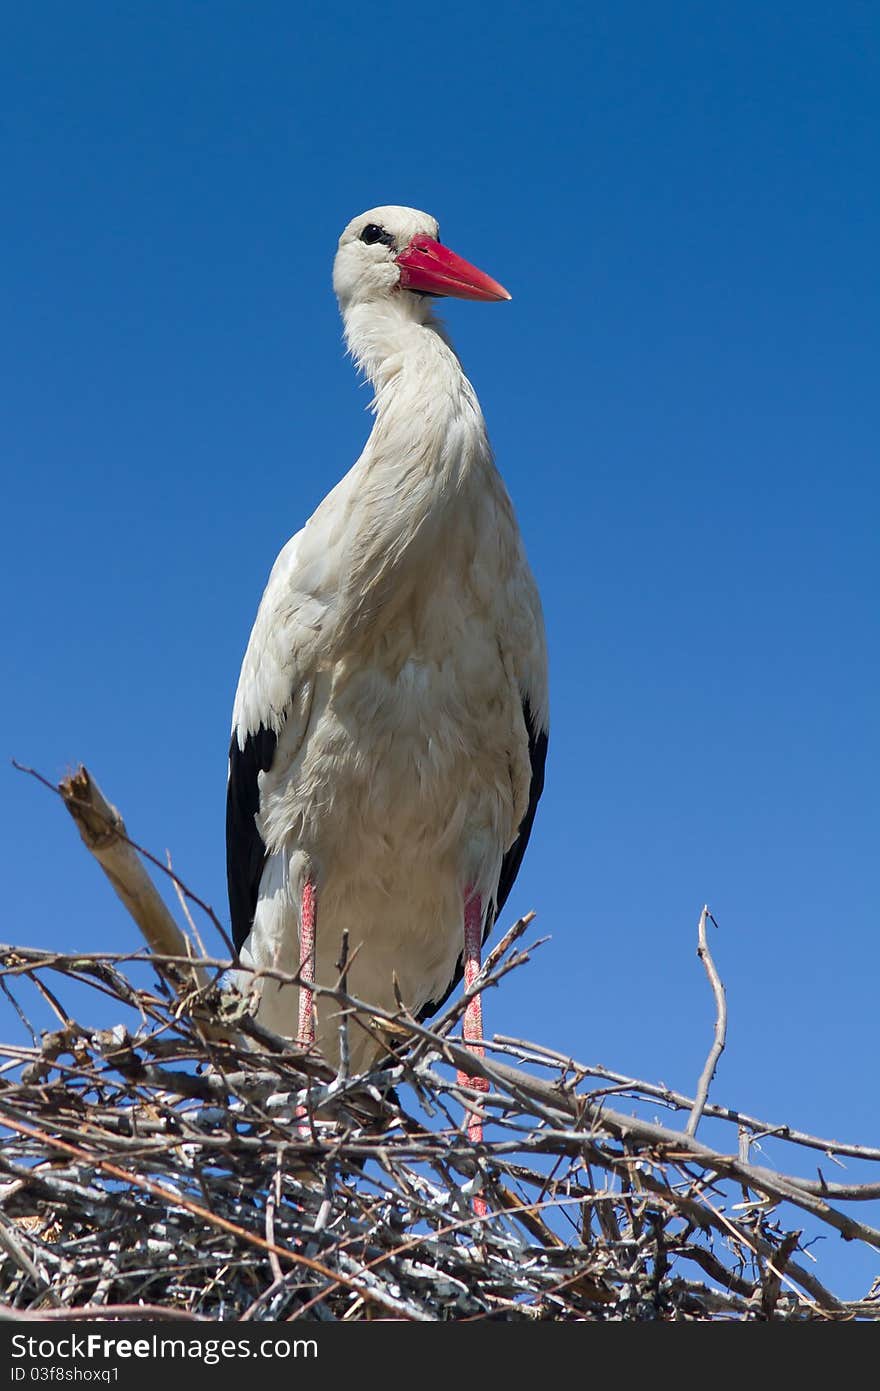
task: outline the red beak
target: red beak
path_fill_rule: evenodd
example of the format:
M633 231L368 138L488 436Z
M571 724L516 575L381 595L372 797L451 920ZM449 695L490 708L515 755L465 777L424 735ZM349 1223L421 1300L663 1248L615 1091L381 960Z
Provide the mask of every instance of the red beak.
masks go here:
M465 299L483 301L511 300L511 296L503 286L441 244L425 235L416 235L396 259L400 270L400 288Z

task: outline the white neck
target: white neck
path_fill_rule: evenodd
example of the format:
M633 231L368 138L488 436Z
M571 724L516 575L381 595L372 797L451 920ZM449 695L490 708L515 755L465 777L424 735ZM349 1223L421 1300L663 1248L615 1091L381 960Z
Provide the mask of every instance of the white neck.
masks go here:
M342 311L346 344L357 365L378 392L389 377L399 369L405 359L426 348L434 336L449 347L441 324L433 315L429 298L401 292L387 298L346 304Z
M441 323L433 314L430 298L402 292L383 300L347 305L343 313L346 344L357 365L375 389L372 408L377 417L373 435L377 444L382 436L409 432L410 444L400 457L411 454L413 443L421 455L440 463L449 443L455 442L460 451L490 454L484 422L477 398ZM413 437L416 429L423 433L417 443Z
M404 601L409 580L416 581L442 550L448 537L458 534L462 507L467 515L475 510L479 496L500 487L477 398L427 300L406 293L388 300L344 307L345 335L349 350L374 387L375 426L350 479L358 492L345 585L350 597L348 629L381 604Z

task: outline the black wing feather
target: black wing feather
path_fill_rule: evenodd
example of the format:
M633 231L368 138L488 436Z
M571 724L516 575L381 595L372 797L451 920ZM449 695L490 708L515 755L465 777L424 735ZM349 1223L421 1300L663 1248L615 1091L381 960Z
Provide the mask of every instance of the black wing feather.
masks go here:
M488 923L484 933L484 939L503 908L512 889L528 844L538 805L544 787L545 767L549 736L547 731L538 729L529 703L525 700L523 710L528 735L531 776L528 807L520 825L518 836L503 858L496 899L496 908L492 923Z
M517 837L504 856L500 873L494 912L487 911L483 934L485 942L513 887L528 844L538 805L544 786L545 766L548 743L548 732L538 728L529 702L526 698L523 703L523 713L528 736L531 776L528 806L519 828ZM459 956L455 974L447 990L440 1000L427 1003L417 1017L421 1023L441 1008L463 979L463 958Z
M261 726L255 733L248 736L242 750L235 732L230 745L226 816L227 877L233 939L236 951L240 951L252 927L267 850L258 830L255 819L259 809L259 773L267 771L271 765L277 741L275 732Z

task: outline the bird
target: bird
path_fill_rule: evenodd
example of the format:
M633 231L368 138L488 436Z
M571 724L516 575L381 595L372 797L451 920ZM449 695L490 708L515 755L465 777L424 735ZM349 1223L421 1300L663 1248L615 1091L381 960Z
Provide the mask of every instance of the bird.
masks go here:
M463 978L468 989L478 978L483 944L508 896L525 852L543 785L549 726L547 652L541 602L509 495L495 462L478 398L435 311L440 297L489 302L511 299L502 285L443 245L435 218L406 206L381 206L353 218L339 239L332 272L348 352L373 389L371 432L356 462L280 552L269 575L243 659L233 709L227 785L227 870L232 932L244 976L256 981L258 1021L339 1065L337 1006L314 986L338 986L340 943L349 934L348 991L384 1010L397 1011L400 1000L419 1021L439 1009ZM366 1029L352 1031L349 1066L363 1071L382 1055L382 1042ZM483 1052L479 993L467 1003L462 1032L473 1056ZM297 976L299 985L259 975L265 969ZM472 1113L468 1132L483 1135Z

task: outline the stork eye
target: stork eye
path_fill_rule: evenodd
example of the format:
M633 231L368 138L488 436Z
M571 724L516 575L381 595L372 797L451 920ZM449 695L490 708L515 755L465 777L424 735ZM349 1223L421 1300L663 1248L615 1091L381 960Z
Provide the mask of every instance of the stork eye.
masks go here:
M390 246L394 244L393 237L380 226L376 224L368 224L363 230L360 236L360 240L369 245L380 243Z

